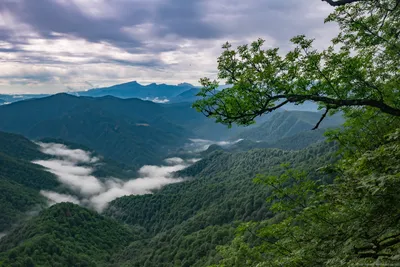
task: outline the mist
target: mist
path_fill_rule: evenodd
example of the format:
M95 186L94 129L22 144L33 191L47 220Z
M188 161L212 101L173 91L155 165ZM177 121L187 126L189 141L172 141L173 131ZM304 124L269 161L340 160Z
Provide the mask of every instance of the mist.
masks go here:
M215 144L220 146L225 147L241 142L243 139L239 139L234 141L216 141L201 139L189 139L190 141L185 147L188 152L195 153L201 152L207 150L211 145Z
M100 178L93 175L97 164L100 160L89 152L79 149L71 149L64 145L53 143L38 143L43 153L53 156L53 159L32 161L34 163L43 166L46 170L54 174L58 179L60 183L70 189L71 194L61 194L56 192L43 190L40 193L48 199L49 206L62 202L70 202L93 208L99 212L101 212L107 207L108 203L122 196L150 194L155 190L160 189L165 185L182 182L186 179L173 177L173 173L184 169L199 159L193 159L185 160L177 157L165 159L165 165L160 166L146 165L140 168L138 172L138 178L131 179L127 181L119 179L115 177Z
M168 103L170 100L166 98L162 99L158 97L156 97L152 99L148 97L145 98L141 100L150 101L151 101L155 103L162 104Z

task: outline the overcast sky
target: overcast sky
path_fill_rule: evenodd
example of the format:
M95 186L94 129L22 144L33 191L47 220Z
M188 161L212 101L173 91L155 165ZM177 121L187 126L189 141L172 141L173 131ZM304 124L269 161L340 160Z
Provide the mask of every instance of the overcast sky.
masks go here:
M266 46L288 48L290 38L295 35L302 34L317 38L319 47L325 46L336 31L335 25L324 25L323 20L332 8L320 0L0 0L0 93L51 93L63 91L82 90L100 86L105 86L135 80L144 84L154 82L158 83L177 84L183 82L197 83L200 78L205 76L214 77L216 72L216 59L221 52L221 45L228 40L236 45L250 42L260 37L267 40Z

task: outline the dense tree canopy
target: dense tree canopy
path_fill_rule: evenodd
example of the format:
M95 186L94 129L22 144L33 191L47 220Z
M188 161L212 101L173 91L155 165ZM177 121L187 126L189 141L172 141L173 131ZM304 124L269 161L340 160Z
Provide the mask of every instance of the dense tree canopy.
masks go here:
M318 51L313 48L313 40L298 35L291 40L296 47L285 55L277 49L262 49L263 39L235 49L228 43L223 46L224 50L218 61L219 77L233 87L217 91L218 82L204 77L201 81L204 87L199 95L204 98L193 104L198 110L224 124L252 124L255 117L274 111L290 103L300 104L306 101L316 102L325 112L316 124L315 129L328 114L342 111L346 118L345 127L330 132L328 136L340 142L342 160L332 166L321 168L322 172L333 173L336 177L332 184L326 185L308 177L303 168L289 169L284 174L276 176L259 176L257 181L272 188L271 196L267 199L275 216L263 222L245 224L238 228L237 237L230 245L218 248L223 258L218 266L339 266L400 264L399 180L400 166L399 148L400 134L400 0L346 0L332 1L325 1L336 8L325 21L338 23L341 31L326 50Z
M399 88L400 84L400 0L367 0L339 6L332 14L327 17L326 22L337 22L341 31L326 50L318 51L313 47L313 40L302 36L296 36L291 40L295 48L284 55L278 48L263 49L264 40L260 39L249 45L243 45L234 50L229 42L223 46L224 51L218 60L218 78L234 86L218 91L218 81L212 81L208 78L200 79L204 89L198 94L204 98L193 105L208 116L216 118L218 122L229 124L235 123L242 124L252 123L255 117L278 109L289 103L302 103L307 100L316 102L328 112L351 107L373 108L394 116L400 116Z
M147 195L122 197L112 202L102 216L73 204L61 203L43 211L37 216L21 224L0 240L0 266L208 266L212 264L219 267L241 266L384 266L400 264L400 8L400 0L324 0L337 8L325 21L339 23L340 32L327 50L318 51L313 48L313 42L302 35L291 39L296 48L284 55L277 49L262 49L263 39L234 49L228 42L219 60L219 78L233 85L221 91L217 90L218 82L205 78L201 80L204 86L199 95L204 98L193 104L198 110L224 124L251 124L257 116L274 111L290 103L300 104L306 101L314 101L326 112L314 118L317 129L328 114L338 112L345 115L346 121L341 128L330 131L328 135L339 143L340 153L336 155L336 142L315 144L302 150L296 150L321 138L313 135L307 142L307 134L288 135L311 125L308 119L278 114L279 119L265 121L263 127L251 129L246 138L253 137L254 141L240 143L226 151L214 145L200 155L204 158L176 175L188 178L185 182L171 185ZM22 140L0 149L0 187L5 193L0 199L0 209L6 216L0 222L0 227L8 227L17 215L14 210L25 211L40 201L34 193L40 188L52 188L58 184L53 176L44 174L40 168L20 159L35 153L34 145ZM293 151L270 148L271 144L258 143L262 135L281 137L279 146ZM259 148L248 151L239 150L253 147ZM115 166L103 172L116 170Z
M49 208L43 211L37 216L15 228L10 234L3 237L0 243L0 266L110 266L110 259L113 253L127 245L131 241L141 237L141 233L135 229L126 227L108 218L106 218L94 212L70 203L60 203Z

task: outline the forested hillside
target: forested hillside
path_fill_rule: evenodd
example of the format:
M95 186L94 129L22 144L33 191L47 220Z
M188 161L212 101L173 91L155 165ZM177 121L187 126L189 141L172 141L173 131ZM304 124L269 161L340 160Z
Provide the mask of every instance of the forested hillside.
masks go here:
M190 89L185 91L177 95L170 100L169 103L173 103L186 102L193 103L194 101L199 99L200 98L196 95L200 92L200 89L198 88L192 88Z
M192 109L189 103L162 105L137 99L120 99L108 96L99 98L77 97L66 94L59 94L48 97L23 101L0 107L0 129L6 131L22 134L32 139L39 140L45 138L59 139L83 145L115 161L138 168L146 164L159 164L170 153L187 143L189 138L198 138L216 140L222 140L242 138L272 142L287 136L292 136L300 132L311 131L313 118L319 117L319 113L291 111L278 113L271 117L267 116L262 117L257 120L261 125L248 128L236 127L229 129L225 126L218 124ZM337 116L328 119L327 125L336 127L340 125L341 117Z
M265 200L269 193L270 189L253 183L253 178L259 173L280 173L282 169L281 164L286 163L309 170L316 179L324 179L314 171L317 167L334 161L335 157L333 153L336 147L332 144L320 144L301 151L285 151L277 149L258 149L245 152L232 153L217 151L190 167L178 173L179 176L188 177L188 181L178 184L168 186L153 195L123 197L112 202L105 214L125 223L142 227L146 229L152 238L134 242L115 259L125 266L205 266L216 262L217 257L215 249L217 245L227 244L233 238L235 226L238 222L257 221L269 218L272 214L266 204Z
M110 158L137 167L153 162L160 162L169 149L183 143L189 133L184 129L167 121L157 119L162 113L163 108L155 104L137 99L125 100L109 97L96 99L90 98L79 98L65 94L61 94L45 98L28 100L1 107L0 129L25 135L30 138L37 139L48 137L61 139L85 145Z
M305 132L311 133L316 123L322 115L318 112L300 111L285 111L272 114L266 121L253 129L245 130L236 137L253 141L275 142L280 139L289 138L297 134ZM334 116L327 117L320 125L319 129L335 128L339 127L344 122L342 117L339 113ZM316 132L312 133L316 136ZM317 132L321 134L321 131Z
M100 97L109 95L120 98L136 98L154 100L152 99L156 98L160 100L172 98L188 90L190 90L195 87L190 84L185 83L177 85L157 84L153 83L146 85L142 85L135 81L125 83L103 88L95 88L87 91L75 92L76 95L83 96Z
M27 139L18 135L0 132L0 215L0 233L10 228L13 224L27 216L26 212L39 209L36 205L43 206L47 205L45 199L38 193L42 189L52 189L58 186L59 184L55 176L49 173L39 166L31 163L30 161L36 159L46 158L45 154L41 153L38 146Z
M168 186L152 195L122 197L114 201L104 214L118 220L121 224L117 224L96 214L71 204L58 204L41 212L38 217L34 217L22 223L0 240L0 261L5 266L16 264L34 264L42 266L73 264L93 266L101 265L112 266L172 266L176 265L189 266L206 266L219 260L215 246L228 244L234 237L235 228L240 222L265 220L271 216L265 201L270 189L254 184L253 179L257 173L282 173L281 163L286 162L296 166L304 166L314 173L314 177L318 177L312 168L334 161L336 157L332 153L335 149L334 144L318 144L302 151L285 151L277 149L258 149L245 152L231 152L215 151L185 170L178 172L176 176L187 177L185 182ZM14 137L15 148L7 147L10 153L29 151L35 159L40 154L35 144L24 138L13 134L3 134L4 141ZM10 192L8 201L14 202L18 193L44 204L44 199L39 195L37 190L43 187L41 183L36 186L28 184L19 192ZM80 145L63 142L73 149L86 149ZM13 206L12 212L22 212L26 210ZM9 182L14 183L19 179L11 175ZM51 189L58 185L55 179L56 184L47 188ZM127 224L132 226L127 228L121 225ZM34 182L42 181L35 177ZM33 207L28 205L26 212ZM49 139L43 141L61 141ZM121 238L119 243L115 244L116 240Z
M297 168L290 167L281 175L259 175L256 181L272 189L267 200L272 217L264 221L244 224L237 228L236 237L229 245L217 248L222 257L216 267L238 266L376 266L399 265L400 246L399 201L400 106L399 95L400 36L398 31L400 23L400 2L396 0L379 1L343 0L329 1L325 3L336 8L324 22L336 22L341 30L327 48L322 50L316 48L315 40L302 35L291 38L293 49L284 54L276 48L265 47L262 38L249 44L234 47L229 42L222 46L224 50L218 60L218 78L233 85L221 91L217 90L219 82L208 78L201 79L203 87L194 106L205 115L227 125L237 124L246 125L252 124L257 116L274 112L290 104L301 104L307 101L315 102L323 111L313 124L315 129L323 127L328 115L343 113L345 120L343 127L328 132L329 138L337 141L341 158L335 165L318 169L335 176L333 182L325 185L315 181L303 167ZM290 123L295 128L304 126L306 122L301 119ZM273 127L277 132L277 136L286 134L279 131L279 127ZM255 133L252 138L258 140L263 136Z
M136 239L140 239L143 235L140 229L134 229L126 227L108 218L106 218L94 212L70 203L62 203L53 206L43 211L37 216L18 227L12 232L0 240L0 265L5 266L87 266L110 265L111 256Z
M317 129L315 130L306 130L290 136L275 140L271 137L271 141L254 141L246 139L240 141L230 146L224 148L217 145L214 145L202 153L208 154L209 150L221 149L231 151L246 151L251 149L260 148L276 148L286 150L298 150L303 149L313 144L326 141L326 135L325 137L326 129ZM259 128L254 130L259 131Z
M198 138L223 140L235 133L224 126L217 124L201 115L191 108L189 103L169 105L167 106L137 99L120 99L113 97L92 98L86 97L77 97L65 94L60 94L48 97L23 101L0 107L0 129L6 131L22 134L33 139L51 138L60 139L84 145L109 158L138 168L145 164L160 163L168 153L187 142L189 138Z
M96 98L61 94L0 106L0 129L11 133L0 132L0 266L11 267L21 266L204 267L296 267L399 266L400 260L400 0L324 0L323 4L331 6L332 12L324 21L337 23L339 34L322 50L321 43L302 35L292 37L291 45L279 50L259 39L247 45L224 44L219 58L217 80L205 77L200 80L202 87L197 90L187 84L172 87L161 85L140 86L136 82L119 85L115 89L125 98L134 86L145 96L155 96L145 88L153 88L156 95L190 97L196 91L196 103L175 103L164 105L138 99L121 99L109 96ZM303 104L310 107L318 106L319 112L289 112L284 109ZM111 88L100 88L87 94L107 94ZM221 88L220 82L230 84Z
M47 206L47 200L40 193L41 190L50 190L60 192L68 192L68 189L60 183L56 176L46 170L41 166L31 163L35 160L48 160L52 157L41 152L41 147L35 143L20 135L2 132L0 132L0 212L2 215L0 218L0 233L9 229L15 224L31 216L30 213L35 213ZM93 157L101 158L101 164L97 165L93 173L96 177L118 177L122 179L134 178L137 174L129 166L110 160L95 152L83 146L60 140L46 139L41 142L64 144L68 145L72 149L81 149L93 153Z

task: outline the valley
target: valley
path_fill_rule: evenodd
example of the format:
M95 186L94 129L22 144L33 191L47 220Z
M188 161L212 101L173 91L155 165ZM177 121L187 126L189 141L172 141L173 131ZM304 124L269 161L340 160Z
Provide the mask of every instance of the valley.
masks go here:
M0 267L311 267L400 266L400 0L254 0L250 1L110 0L1 0L0 10Z
M334 160L335 146L324 144L323 131L311 132L311 123L299 128L294 127L281 116L301 121L315 119L315 112L289 111L269 117L260 126L227 128L202 117L187 104L171 104L167 106L137 99L120 99L113 97L79 97L63 94L22 101L0 107L0 130L14 133L0 132L1 157L0 161L2 201L0 213L4 214L0 230L4 234L0 241L1 255L4 264L24 264L30 261L40 265L63 263L127 266L167 266L203 266L217 261L216 246L228 244L234 237L235 226L240 222L264 220L272 216L264 200L268 195L269 189L256 186L252 180L258 173L279 173L281 162L313 166ZM112 237L109 238L111 247L96 248L99 254L95 256L88 252L82 255L67 242L73 241L80 246L92 246L90 236L98 234L83 229L101 230L100 226L114 228L113 223L125 231L126 243L112 252ZM313 134L319 137L298 146L284 139L300 137L305 134ZM281 141L276 134L264 129L268 121L279 128L284 137ZM176 240L165 248L162 244L164 239ZM333 119L329 126L340 126L341 120ZM274 143L290 146L283 150L274 147ZM257 139L263 131L265 135L262 142ZM64 222L55 224L52 218ZM70 231L58 227L73 227ZM57 248L48 249L57 242ZM195 249L200 242L202 249ZM75 225L78 219L82 225ZM45 234L51 228L51 235Z

